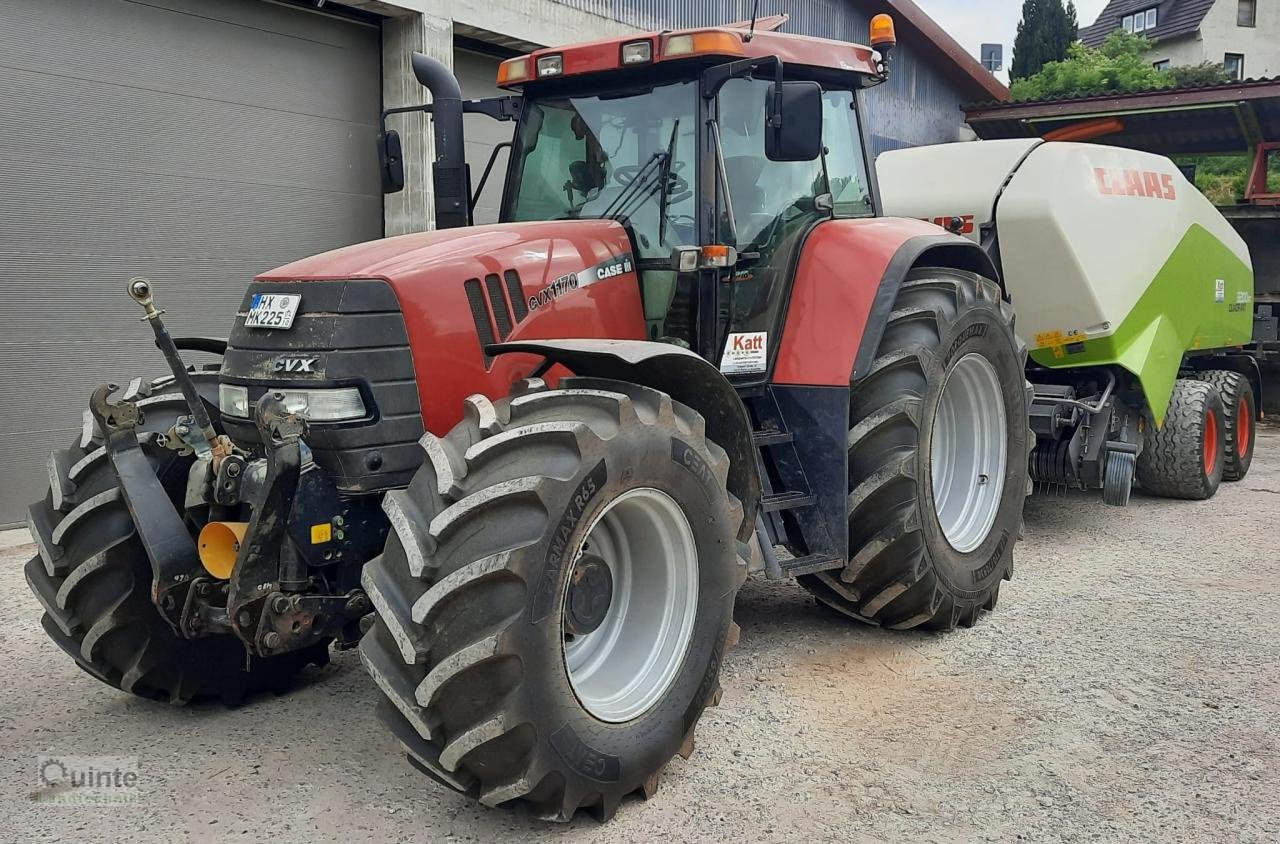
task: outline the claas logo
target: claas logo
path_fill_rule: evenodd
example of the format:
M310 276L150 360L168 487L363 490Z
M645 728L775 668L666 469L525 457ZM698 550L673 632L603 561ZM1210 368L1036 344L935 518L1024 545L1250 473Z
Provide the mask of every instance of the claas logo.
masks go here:
M1094 175L1099 193L1104 195L1137 196L1175 201L1176 195L1172 174L1130 169L1106 168L1094 168Z

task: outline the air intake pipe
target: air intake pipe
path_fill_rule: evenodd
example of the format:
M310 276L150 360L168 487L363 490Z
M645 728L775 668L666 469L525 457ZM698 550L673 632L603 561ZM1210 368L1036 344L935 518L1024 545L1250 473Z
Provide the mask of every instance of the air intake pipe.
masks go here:
M442 229L471 225L469 175L465 159L462 95L457 79L446 65L420 52L412 52L411 64L415 77L432 95L432 123L435 147L435 159L432 169L436 227Z

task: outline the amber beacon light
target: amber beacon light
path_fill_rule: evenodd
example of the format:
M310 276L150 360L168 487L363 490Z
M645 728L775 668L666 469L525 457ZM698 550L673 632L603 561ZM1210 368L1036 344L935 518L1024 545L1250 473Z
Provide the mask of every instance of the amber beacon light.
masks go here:
M869 36L870 46L884 53L896 46L896 34L893 20L890 15L881 13L874 16L871 20L869 30Z

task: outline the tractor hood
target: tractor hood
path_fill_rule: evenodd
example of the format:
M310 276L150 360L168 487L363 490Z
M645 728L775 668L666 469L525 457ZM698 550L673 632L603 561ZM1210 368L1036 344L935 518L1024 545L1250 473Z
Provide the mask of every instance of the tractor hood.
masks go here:
M495 398L506 395L512 382L526 376L541 360L529 354L490 356L485 347L503 341L555 339L645 339L645 322L632 244L624 227L612 220L572 220L499 224L424 232L353 245L293 262L260 275L250 290L232 336L245 348L261 348L264 356L292 337L287 347L296 354L298 340L317 349L341 349L354 324L374 324L376 309L343 317L372 285L391 294L380 298L400 310L411 355L425 428L443 436L461 417L463 399L476 392ZM245 317L256 292L300 294L294 327L283 330L245 327ZM336 281L346 284L336 300L330 291ZM365 349L385 340L365 337ZM333 338L320 336L332 326Z
M531 285L537 281L548 283L556 278L563 261L578 264L579 270L605 260L631 254L631 245L624 228L616 221L591 219L497 224L421 232L351 245L298 260L259 275L259 281L286 281L359 278L380 278L390 282L422 283L427 275L435 276L445 269L468 272L482 279L486 273L495 271L495 260L505 264L500 268L521 271Z

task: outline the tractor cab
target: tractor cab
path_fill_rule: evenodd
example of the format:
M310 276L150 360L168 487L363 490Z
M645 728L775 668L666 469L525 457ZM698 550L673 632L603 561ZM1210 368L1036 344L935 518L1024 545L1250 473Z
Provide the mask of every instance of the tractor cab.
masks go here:
M639 274L646 338L681 345L718 364L728 335L774 331L801 240L815 224L829 218L873 216L875 200L858 103L860 90L883 81L892 36L880 33L880 54L864 46L749 29L745 25L655 34L539 51L503 62L497 84L518 93L508 97L452 103L451 76L424 56L415 56L415 69L436 100L430 105L437 137L436 192L438 226L469 225L470 209L449 205L449 195L474 197L466 166L451 153L461 147L448 124L467 111L516 121L501 205L502 223L612 219L626 228ZM385 188L395 190L404 184L395 130L384 130L381 140ZM725 365L726 374L748 375L765 371L759 363ZM764 29L782 24L782 16L762 23ZM496 150L479 185L489 178Z

